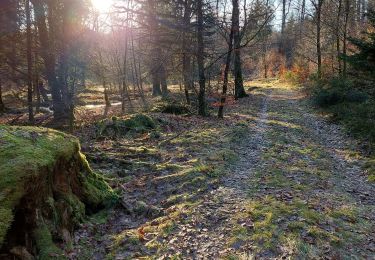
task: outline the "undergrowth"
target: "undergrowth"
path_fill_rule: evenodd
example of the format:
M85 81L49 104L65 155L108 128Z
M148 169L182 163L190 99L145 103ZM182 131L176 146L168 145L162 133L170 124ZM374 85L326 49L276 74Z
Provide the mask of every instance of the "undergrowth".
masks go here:
M339 78L334 78L327 82L317 82L313 88L312 99L313 103L319 108L330 115L332 120L341 124L353 135L364 143L363 147L364 147L369 156L375 158L375 149L374 145L375 141L375 102L374 98L363 90L358 85L354 85L353 81ZM369 163L371 166L367 168L369 172L369 181L375 181L375 165L371 165L374 161L373 159L369 159Z

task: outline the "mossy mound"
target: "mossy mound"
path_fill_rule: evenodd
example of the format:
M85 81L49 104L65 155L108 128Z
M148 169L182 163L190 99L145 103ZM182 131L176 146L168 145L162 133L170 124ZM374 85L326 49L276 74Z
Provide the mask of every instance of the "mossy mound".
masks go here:
M2 252L10 250L15 246L24 246L31 252L39 252L41 259L44 252L55 251L55 246L51 250L52 238L56 238L67 241L69 234L82 219L86 212L94 211L103 207L117 197L102 177L91 170L83 154L81 154L78 140L72 136L51 129L32 127L22 127L0 126L0 246ZM48 233L50 236L40 236L41 233ZM37 248L27 248L35 244ZM44 244L49 248L42 248Z
M180 115L189 114L191 113L190 109L187 105L174 102L172 103L163 102L156 105L152 110L152 112L157 112L169 114Z
M156 128L156 124L154 120L150 117L146 115L142 114L137 114L125 119L116 117L112 117L111 119L104 120L98 123L98 136L112 137L123 136L129 134L140 134L150 132Z

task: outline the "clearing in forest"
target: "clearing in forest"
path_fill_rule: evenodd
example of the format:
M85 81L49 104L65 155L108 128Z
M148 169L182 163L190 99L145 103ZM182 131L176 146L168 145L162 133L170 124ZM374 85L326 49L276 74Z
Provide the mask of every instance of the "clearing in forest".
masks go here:
M267 259L290 257L302 259L322 258L335 259L369 259L375 256L375 185L368 182L366 174L362 167L365 162L358 151L358 144L345 135L338 126L330 124L314 113L299 89L275 82L263 83L254 81L252 85L259 87L250 97L242 100L228 111L226 121L193 117L165 116L159 118L164 131L171 135L161 140L139 139L130 141L126 139L96 141L92 144L83 146L94 169L102 171L123 190L123 206L97 214L76 233L74 249L71 255L71 259L160 259L247 259L253 257Z

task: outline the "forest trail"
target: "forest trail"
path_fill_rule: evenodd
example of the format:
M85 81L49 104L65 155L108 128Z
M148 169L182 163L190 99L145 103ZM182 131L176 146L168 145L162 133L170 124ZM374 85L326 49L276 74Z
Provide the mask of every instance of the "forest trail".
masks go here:
M178 235L170 240L170 250L193 259L214 259L231 256L245 259L256 256L268 259L281 256L285 257L298 255L306 257L354 257L371 259L375 253L375 187L367 182L366 176L360 167L363 162L355 158L355 143L347 138L337 126L329 124L314 114L301 99L301 93L294 89L276 87L264 89L260 111L247 137L237 151L240 156L239 162L232 167L219 188L204 197L203 202L192 211L192 222L179 226Z
M236 163L231 164L226 174L216 187L194 198L196 202L190 210L174 221L172 229L161 237L147 239L146 247L157 240L158 250L145 250L131 257L135 258L147 255L161 259L248 259L253 257L267 259L284 257L342 259L374 259L375 249L375 186L367 182L367 177L362 167L364 162L358 152L358 144L346 136L338 126L330 124L314 113L298 89L280 84L267 84L255 90L252 97L244 100L234 113L246 120L249 129L243 140L233 148L238 155ZM126 259L122 249L112 254L114 259Z

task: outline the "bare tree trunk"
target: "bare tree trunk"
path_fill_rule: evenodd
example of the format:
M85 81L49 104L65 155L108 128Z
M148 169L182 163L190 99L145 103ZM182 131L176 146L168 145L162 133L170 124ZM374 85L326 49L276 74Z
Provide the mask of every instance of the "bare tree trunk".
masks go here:
M336 46L337 58L339 74L340 76L342 72L342 66L341 59L340 54L341 56L341 38L340 27L341 23L340 22L342 7L342 0L338 0L338 10L336 24Z
M37 28L38 27L34 26L35 33L34 40L34 46L35 50L34 59L34 66L35 70L34 81L34 92L36 96L35 112L38 113L40 112L41 100L41 95L39 85L39 78L38 63L39 55L38 57L37 44Z
M127 79L127 63L128 45L128 38L126 38L125 41L125 45L123 61L122 78L122 82L121 101L121 111L123 115L125 112L125 96L129 97L128 98L129 103L131 102L130 97L128 92Z
M267 56L265 55L267 55L267 51L265 49L263 52L263 63L264 69L263 67L264 71L264 78L267 79L268 77L268 70L267 59L266 61Z
M361 9L362 7L361 16L361 24L365 24L364 23L366 19L367 5L366 0L361 0Z
M243 83L242 67L241 58L241 42L240 27L239 23L240 17L239 4L239 0L232 0L233 10L233 15L232 13L233 19L233 27L234 55L234 66L235 88L235 98L237 99L241 98L246 97L248 96L245 91Z
M219 119L224 117L224 107L226 102L226 98L228 87L228 81L231 59L233 47L234 27L233 16L232 18L232 23L231 28L228 45L228 51L226 59L225 67L224 72L224 76L222 94L218 114ZM234 10L233 12L232 16L234 14Z
M287 0L282 0L282 14L281 21L282 19L281 26L281 36L279 46L279 52L283 55L285 55L285 36L286 22L286 18L287 14L286 12Z
M299 39L301 40L303 35L302 32L304 25L305 18L306 6L306 0L302 0L302 2L300 8L300 16L299 20L300 18L299 34Z
M360 25L362 21L362 17L361 13L362 9L361 7L362 3L362 0L356 0L356 20L358 25Z
M206 111L205 88L205 83L206 79L205 79L204 56L204 38L203 9L203 0L197 0L197 12L198 26L197 35L198 45L197 60L198 64L199 80L199 84L198 107L198 111L199 115L204 116L206 116Z
M143 89L142 79L141 74L140 61L138 64L138 70L137 68L137 64L135 54L134 39L132 34L131 38L132 54L134 69L133 67L134 73L134 75L137 87L142 101L145 107L147 107L148 106Z
M323 78L322 77L322 61L321 42L321 13L323 2L323 0L318 0L318 2L317 3L313 2L314 4L315 9L316 13L316 41L317 61L318 71L317 74L319 79Z
M184 91L187 104L190 104L190 97L189 90L190 90L192 86L191 79L191 59L189 55L189 54L184 53L183 56L183 65Z
M111 107L111 103L109 98L108 89L105 79L103 82L104 94L104 98L106 108L107 107Z
M147 0L148 7L147 5L149 31L151 40L151 47L150 56L151 61L150 72L152 80L152 92L153 96L158 96L162 94L162 91L160 86L161 82L160 75L160 58L161 50L159 46L158 47L159 42L157 28L158 23L155 14L156 12L154 0Z
M164 97L168 96L168 94L167 79L166 72L164 64L161 64L160 67L159 71L160 75L160 80L162 96Z
M190 104L190 98L189 91L192 87L191 70L191 52L189 48L189 44L188 42L190 27L191 5L191 0L185 0L184 3L184 18L183 16L184 29L182 37L183 37L182 42L183 56L182 61L183 69L183 74L184 88L185 96L187 104Z
M343 39L343 54L345 58L347 56L347 34L349 18L350 10L350 0L345 0L345 15ZM343 76L346 77L347 73L347 63L346 59L344 59L343 62Z
M51 87L52 99L53 101L54 117L56 120L62 118L67 118L66 110L62 98L60 85L56 77L55 62L55 56L53 46L50 41L47 28L45 10L43 3L39 0L32 0L35 15L38 28L39 37L41 46L41 55L44 61L45 74L46 74L49 86Z
M160 73L157 71L160 69L154 66L153 65L152 72L152 95L155 96L160 96L162 92L161 93L160 82ZM155 65L155 62L154 63Z
M30 4L29 0L26 0L26 4L25 9L26 13L27 35L26 43L27 55L27 81L28 89L27 93L28 93L27 97L28 103L28 115L29 123L33 124L34 122L33 100L33 96L32 75L32 49L31 51L32 46L31 23Z
M0 78L0 113L4 112L5 110L5 106L3 101L2 92L2 83Z

